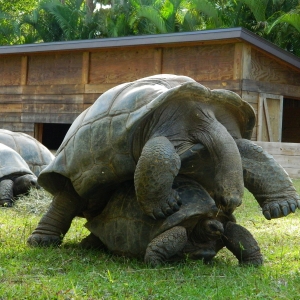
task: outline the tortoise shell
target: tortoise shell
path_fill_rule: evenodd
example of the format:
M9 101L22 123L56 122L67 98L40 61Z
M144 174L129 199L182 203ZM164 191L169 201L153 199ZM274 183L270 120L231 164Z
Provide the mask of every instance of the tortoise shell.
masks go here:
M151 118L151 113L163 105L175 101L199 101L205 106L211 107L216 119L225 126L232 136L237 137L250 138L255 121L255 115L252 107L235 93L224 90L211 90L198 83L189 77L164 74L144 78L136 81L122 84L111 89L100 96L93 105L80 114L72 124L56 154L55 158L41 173L39 177L39 184L53 194L59 191L62 187L64 180L69 179L77 193L85 199L100 201L104 189L113 189L121 182L132 179L136 165L136 160L134 156L133 141L135 132L146 118Z
M54 155L50 152L51 151L34 138L27 134L20 132L15 132L4 129L0 129L0 143L4 144L19 153L24 160L25 160L29 167L37 177L41 171L54 159Z

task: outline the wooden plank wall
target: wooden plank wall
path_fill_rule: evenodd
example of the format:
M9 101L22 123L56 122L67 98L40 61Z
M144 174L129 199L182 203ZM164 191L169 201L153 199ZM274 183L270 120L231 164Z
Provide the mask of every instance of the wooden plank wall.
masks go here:
M267 142L258 142L254 142L259 145L270 154L271 154L278 163L284 168L291 178L298 179L300 178L300 143L289 143Z
M189 76L211 88L227 88L240 93L240 82L235 74L241 74L239 67L234 64L236 53L240 53L241 47L237 47L234 43L222 43L211 45L199 45L176 47L132 47L104 49L89 51L52 52L39 54L33 53L26 55L8 55L0 56L0 128L25 132L31 135L41 136L37 131L36 123L72 123L77 116L97 99L102 93L118 84L161 73L181 74Z

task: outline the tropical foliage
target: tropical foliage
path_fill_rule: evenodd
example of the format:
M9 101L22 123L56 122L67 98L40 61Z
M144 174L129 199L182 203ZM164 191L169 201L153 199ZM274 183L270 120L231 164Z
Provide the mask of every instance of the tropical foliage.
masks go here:
M300 56L300 0L294 0L14 0L10 1L0 0L0 45L71 40L126 36L130 35L153 34L235 27L244 27L295 54Z

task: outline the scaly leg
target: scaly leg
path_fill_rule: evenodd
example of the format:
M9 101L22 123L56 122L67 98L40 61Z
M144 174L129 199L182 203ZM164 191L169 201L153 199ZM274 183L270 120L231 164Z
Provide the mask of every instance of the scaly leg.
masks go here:
M263 258L259 247L257 242L254 238L252 234L245 228L233 222L229 221L225 227L224 237L222 238L225 245L235 256L239 261L240 264L249 265L259 266L263 264Z
M159 235L150 242L146 250L145 256L144 258L145 262L149 264L154 267L158 266L165 262L170 258L182 250L187 242L187 233L185 228L180 226L176 226Z
M175 177L178 173L180 166L180 159L174 147L168 139L164 137L156 137L149 140L144 146L135 171L134 177L137 199L143 210L146 214L154 218L164 218L173 213L179 209L180 202L178 194L171 188Z
M250 141L245 139L237 139L236 142L241 155L243 168L245 186L254 196L262 208L265 218L269 220L275 218L283 217L293 212L295 212L296 208L300 208L300 198L295 189L291 180L286 172L281 165L276 162L274 158L261 148L261 147Z
M76 193L72 185L68 180L65 185L56 195L55 195L49 208L40 221L37 227L27 241L30 246L46 246L57 245L61 244L63 238L69 229L73 218L81 212L87 203Z
M3 179L0 183L0 206L4 206L9 207L13 206L14 201L13 200L13 181L10 179Z

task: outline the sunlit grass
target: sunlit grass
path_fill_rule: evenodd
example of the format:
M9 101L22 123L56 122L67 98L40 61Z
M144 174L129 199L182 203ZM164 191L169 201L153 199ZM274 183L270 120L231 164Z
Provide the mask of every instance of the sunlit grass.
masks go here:
M89 233L84 226L85 220L78 218L74 220L70 230L67 234L61 247L47 249L41 248L31 248L26 245L26 240L37 224L42 214L47 208L52 197L42 190L38 191L34 190L30 195L19 200L13 208L0 208L0 299L186 299L298 299L300 292L300 226L299 211L284 218L268 221L262 215L261 210L251 194L246 191L243 204L238 208L235 214L238 222L249 229L258 241L265 259L265 264L262 268L244 267L239 267L237 261L227 249L220 250L213 265L205 265L200 261L187 261L154 269L147 267L141 262L111 255L99 251L79 249L78 242ZM294 184L300 192L300 180L295 180Z

